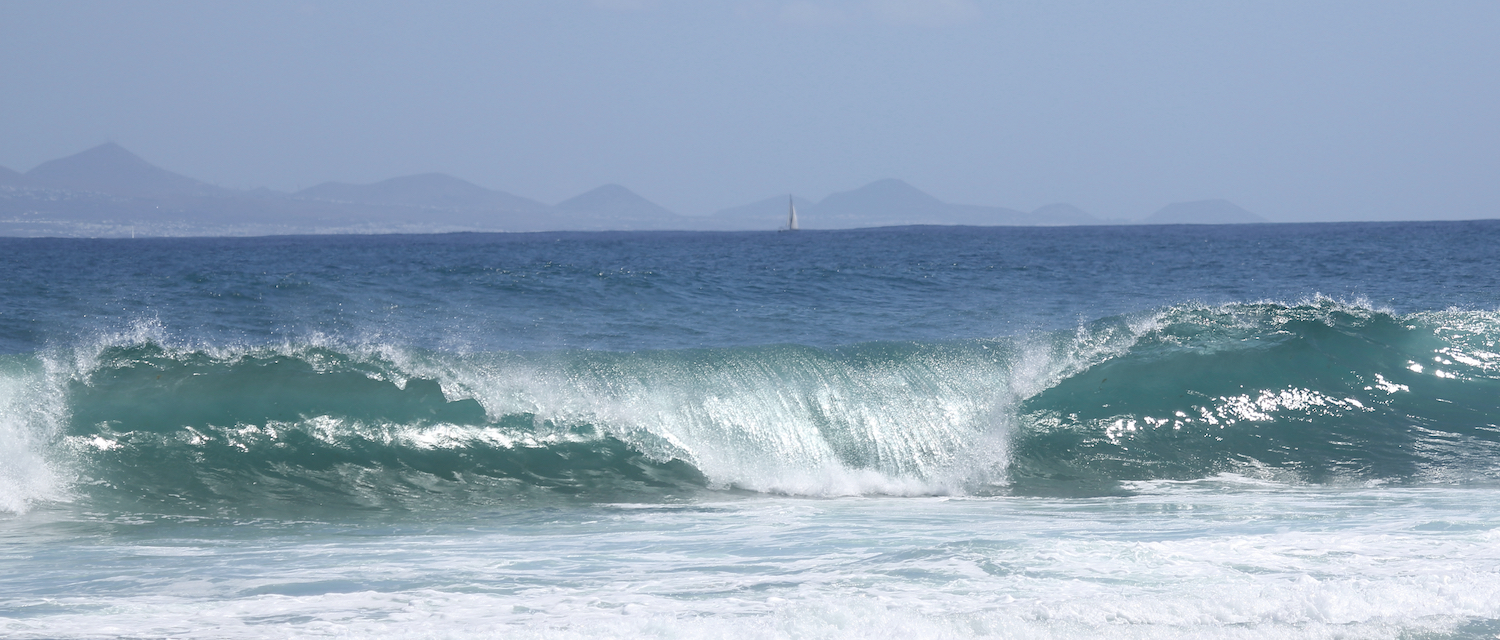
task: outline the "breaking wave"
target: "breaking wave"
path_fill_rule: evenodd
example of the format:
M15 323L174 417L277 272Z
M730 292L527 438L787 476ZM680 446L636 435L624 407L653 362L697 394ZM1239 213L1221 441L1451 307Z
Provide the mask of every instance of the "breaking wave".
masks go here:
M1092 496L1149 480L1188 480L1228 473L1288 482L1487 483L1500 474L1500 313L1456 310L1399 315L1361 305L1321 299L1292 304L1185 305L1087 323L1075 330L1016 338L938 343L868 343L829 349L793 345L643 352L443 353L376 345L298 344L238 347L181 344L148 329L84 346L0 358L0 510L20 511L41 500L84 500L202 511L251 513L259 509L421 510L568 497L592 500L664 500L723 490L806 495L1056 493Z

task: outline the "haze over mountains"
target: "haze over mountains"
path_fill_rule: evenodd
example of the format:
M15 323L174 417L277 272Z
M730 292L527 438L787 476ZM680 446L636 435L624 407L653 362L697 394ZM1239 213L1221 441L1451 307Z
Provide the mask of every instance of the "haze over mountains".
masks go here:
M359 185L336 182L328 182L297 192L298 197L339 202L462 209L492 209L541 212L547 209L547 205L536 201L502 192L490 190L454 177L438 173L428 173L389 179L366 185Z
M946 203L900 180L885 178L854 190L832 194L816 203L803 199L795 199L801 228L828 229L926 224L991 226L998 225L1026 226L1049 225L1096 225L1122 222L1100 220L1070 205L1049 205L1030 212L998 207ZM788 200L784 195L717 212L711 218L723 228L763 229L786 224L788 213Z
M786 226L788 196L777 196L703 216L683 216L668 210L619 185L604 185L554 205L479 186L448 175L432 173L393 178L371 184L325 183L293 193L220 188L155 166L111 142L67 157L46 162L23 174L0 166L0 236L244 235L480 231L661 230L769 230ZM832 229L903 225L1073 225L1124 224L1130 221L1099 219L1068 204L1048 205L1029 212L1000 207L946 203L900 180L885 179L814 202L794 197L803 229ZM1223 200L1170 204L1142 222L1167 224L1266 222L1260 217Z
M1143 220L1143 224L1230 224L1267 222L1265 219L1225 200L1216 199L1210 200L1169 204Z
M63 188L89 190L125 196L181 195L212 196L230 195L229 190L204 183L154 166L114 143L106 143L71 156L46 162L32 169L25 175L39 184Z

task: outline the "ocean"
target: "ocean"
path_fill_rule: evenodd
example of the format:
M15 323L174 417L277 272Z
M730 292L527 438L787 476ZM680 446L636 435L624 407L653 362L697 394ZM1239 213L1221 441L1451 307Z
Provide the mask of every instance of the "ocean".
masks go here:
M1496 638L1500 625L1500 221L1023 228L915 227L785 233L635 232L142 239L0 239L0 635L9 638Z

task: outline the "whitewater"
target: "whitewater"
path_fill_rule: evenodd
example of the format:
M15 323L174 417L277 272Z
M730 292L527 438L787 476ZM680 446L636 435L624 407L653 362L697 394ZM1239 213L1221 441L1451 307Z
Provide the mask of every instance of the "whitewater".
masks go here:
M1012 638L1096 637L1485 638L1500 636L1500 251L1500 222L1059 228L919 227L787 234L646 232L101 240L0 239L0 632L14 638L489 637Z

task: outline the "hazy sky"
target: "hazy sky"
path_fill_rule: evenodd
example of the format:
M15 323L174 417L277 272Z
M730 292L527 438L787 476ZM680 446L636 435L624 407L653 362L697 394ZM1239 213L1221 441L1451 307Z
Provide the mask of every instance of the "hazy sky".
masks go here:
M1025 208L1066 201L1102 217L1141 217L1170 202L1223 197L1274 220L1400 219L1500 217L1500 2L1324 2L852 0L551 0L453 3L297 2L0 2L0 166L21 170L111 140L166 168L224 186L291 190L329 180L361 182L434 170L551 203L605 183L620 183L679 213L699 214L789 192L813 199L895 176L948 201Z

